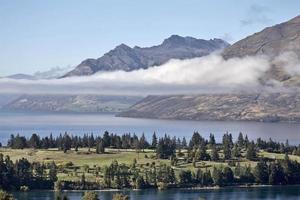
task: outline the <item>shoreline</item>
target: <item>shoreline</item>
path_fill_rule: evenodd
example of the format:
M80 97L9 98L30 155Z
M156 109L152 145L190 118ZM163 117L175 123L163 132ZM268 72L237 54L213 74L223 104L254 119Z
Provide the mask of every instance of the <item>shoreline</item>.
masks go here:
M83 192L87 191L106 192L119 192L134 191L132 192L141 191L147 191L151 190L160 191L168 191L176 189L177 190L188 190L195 191L200 190L198 191L204 190L208 191L209 190L213 190L232 189L240 189L255 188L255 189L259 188L263 188L282 187L299 187L300 185L300 184L290 185L262 185L255 184L251 185L243 185L227 186L219 187L221 186L201 187L176 187L164 189L165 190L160 190L156 188L136 189L129 189L131 188L125 189L107 189L87 190L63 190L59 191L47 189L43 190L36 189L38 190L20 191L11 191L14 193L21 193L34 192L38 191L41 192L45 191L49 191L57 193L62 192L62 193L67 192Z

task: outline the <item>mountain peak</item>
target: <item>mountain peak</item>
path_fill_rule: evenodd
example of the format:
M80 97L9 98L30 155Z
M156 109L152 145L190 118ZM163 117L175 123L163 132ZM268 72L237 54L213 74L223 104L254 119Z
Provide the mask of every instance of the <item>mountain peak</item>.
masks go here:
M123 43L121 43L121 44L115 47L115 49L131 49L129 46Z
M186 38L178 35L171 35L171 36L163 41L162 45L181 45L185 43L186 42Z

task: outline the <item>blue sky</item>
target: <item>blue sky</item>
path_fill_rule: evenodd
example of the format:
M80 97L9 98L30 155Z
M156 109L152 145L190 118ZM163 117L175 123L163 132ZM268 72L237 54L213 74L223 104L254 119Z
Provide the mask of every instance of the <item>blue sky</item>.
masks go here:
M96 58L122 42L130 46L149 46L158 44L171 35L175 34L206 39L215 38L222 38L227 40L231 43L260 30L265 27L285 21L300 14L300 1L296 0L228 0L224 1L216 0L153 0L149 1L143 0L60 0L0 0L0 76L16 73L33 73L39 70L43 71L56 66L65 67L69 65L75 66L80 63L83 59L92 57Z

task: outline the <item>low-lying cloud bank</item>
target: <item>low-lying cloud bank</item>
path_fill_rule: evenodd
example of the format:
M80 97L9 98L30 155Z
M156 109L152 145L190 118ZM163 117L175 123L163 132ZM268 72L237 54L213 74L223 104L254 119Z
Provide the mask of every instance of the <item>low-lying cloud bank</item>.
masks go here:
M266 71L270 69L270 63L266 57L254 57L236 58L225 60L219 54L214 54L204 57L185 60L172 60L163 65L154 67L148 69L129 72L120 71L112 72L104 72L96 74L92 76L80 77L73 77L61 79L43 80L26 80L0 79L0 93L55 94L104 94L127 95L171 94L191 94L207 92L220 92L252 90L256 90L260 88L260 80Z

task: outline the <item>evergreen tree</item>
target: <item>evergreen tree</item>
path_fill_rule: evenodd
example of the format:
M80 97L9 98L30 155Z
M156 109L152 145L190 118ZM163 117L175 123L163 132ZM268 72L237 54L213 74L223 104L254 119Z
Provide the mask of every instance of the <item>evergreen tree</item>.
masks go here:
M152 138L152 142L151 147L155 149L157 146L157 142L158 144L157 139L157 137L155 132L154 131Z
M219 169L215 167L213 169L212 177L215 185L222 186L223 184L222 171Z
M181 184L187 184L192 182L192 174L190 170L184 171L183 169L181 172L180 170L179 176L179 180Z
M219 155L217 150L216 145L212 145L211 154L210 156L212 161L218 161L219 159Z
M239 158L241 155L240 147L236 144L235 143L232 151L232 156L236 158Z
M182 142L182 148L185 148L183 149L187 148L187 144L186 139L187 138L183 137Z
M190 145L189 143L190 148L197 147L202 143L200 142L205 142L203 137L197 132L194 132L192 137L190 141Z
M240 132L239 134L237 143L239 148L243 148L245 142L244 141L243 134Z
M269 184L274 185L280 185L278 184L282 185L287 183L286 182L284 171L282 167L279 163L274 163L274 162L270 164L270 173L269 178L268 180Z
M256 182L263 184L264 184L268 183L269 179L268 181L269 177L268 166L265 161L259 161L254 169L254 174L253 172Z
M244 168L240 176L240 182L245 183L253 183L255 179L255 178L251 171L251 166L249 165L245 167Z
M145 151L143 150L149 146L144 134L145 133L143 133L140 139L139 144L140 149L142 149L142 151Z
M96 152L97 154L101 154L105 153L105 149L103 143L103 141L101 140L97 143Z
M241 162L238 162L235 168L234 174L236 175L234 176L239 176L237 177L241 176L242 170L240 163Z
M234 176L233 172L230 167L225 167L223 170L223 180L225 184L229 185L234 183Z
M135 184L135 188L138 189L143 189L145 186L145 182L142 176L138 176L136 179Z
M253 141L247 145L246 159L247 158L249 160L254 160L258 157L257 156L255 148L255 145Z
M50 165L49 170L49 179L54 182L58 181L57 180L57 168L54 162L53 161Z
M213 184L213 181L210 170L207 171L203 173L202 181L202 185L207 186L209 186Z
M210 146L212 146L216 144L215 138L213 134L211 133L210 132L209 138L209 142Z
M36 149L40 147L40 139L38 135L36 134L32 134L32 135L29 141L29 146L32 148Z

